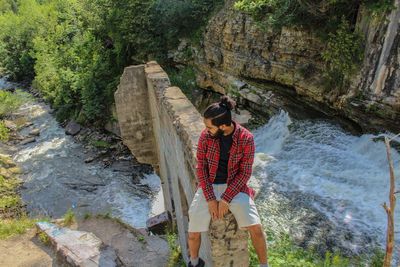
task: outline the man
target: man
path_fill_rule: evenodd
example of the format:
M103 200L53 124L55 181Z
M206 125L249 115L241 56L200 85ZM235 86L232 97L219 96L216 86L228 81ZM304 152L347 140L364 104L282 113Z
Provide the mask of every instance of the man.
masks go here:
M267 247L264 233L254 200L254 190L246 185L251 175L255 148L253 134L231 118L231 110L235 107L235 102L227 96L222 96L220 102L209 105L204 113L203 118L206 128L202 131L198 142L197 155L197 164L196 168L199 185L189 209L189 219L188 240L190 255L189 267L201 267L205 265L203 260L198 256L201 240L201 232L207 232L211 220L222 219L229 209L234 216L240 228L249 230L253 245L256 251L261 267L267 267Z

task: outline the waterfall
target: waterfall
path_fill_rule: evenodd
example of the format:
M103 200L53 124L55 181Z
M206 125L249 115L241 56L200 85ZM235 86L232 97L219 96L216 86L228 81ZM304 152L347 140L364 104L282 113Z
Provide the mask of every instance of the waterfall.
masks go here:
M331 229L327 230L332 236L339 247L357 253L363 250L366 242L372 244L375 239L379 245L385 244L386 224L386 214L381 204L388 201L389 183L389 172L385 146L383 141L374 141L377 136L369 134L354 136L347 133L338 126L332 122L320 120L292 120L286 112L282 111L270 120L268 124L259 128L254 131L257 152L253 170L255 176L263 186L260 199L257 200L266 219L267 225L279 228L276 230L289 229L289 233L297 234L304 229L309 229L310 225L318 224L317 221L308 222L306 218L318 216L326 219L326 225L330 224ZM400 189L400 154L392 148L395 170L397 177L397 189ZM318 233L319 229L314 229L312 236L300 235L296 238L318 243L323 233ZM395 222L400 223L400 208L397 204ZM397 232L396 240L400 243L400 232ZM352 236L347 240L344 234Z

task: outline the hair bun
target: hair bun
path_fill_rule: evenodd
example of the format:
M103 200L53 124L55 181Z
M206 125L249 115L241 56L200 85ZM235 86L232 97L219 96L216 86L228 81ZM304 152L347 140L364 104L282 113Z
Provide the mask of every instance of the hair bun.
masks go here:
M235 107L236 103L236 102L229 97L230 96L224 95L222 96L221 96L220 100L219 105L224 107L230 110L231 110Z

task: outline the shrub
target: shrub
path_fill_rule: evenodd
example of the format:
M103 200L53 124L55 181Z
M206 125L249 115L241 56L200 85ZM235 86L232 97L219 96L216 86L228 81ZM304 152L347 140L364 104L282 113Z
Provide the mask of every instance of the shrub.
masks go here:
M21 95L11 93L11 92L0 90L0 118L4 118L5 116L10 114L15 111L19 108L23 101L23 97L20 97Z
M0 121L0 141L8 141L9 137L9 130L5 125L3 121Z
M171 252L168 264L168 267L183 266L181 267L186 266L183 260L181 252L180 246L178 245L177 234L171 231L168 231L167 234L167 241Z
M328 79L330 86L342 88L346 85L349 78L355 72L362 61L363 55L362 36L357 32L351 31L350 26L344 17L335 34L330 32L326 50L322 52L322 57L328 66L327 80Z
M64 221L63 222L64 226L68 226L72 225L75 221L75 215L72 209L71 208L64 214L63 219Z

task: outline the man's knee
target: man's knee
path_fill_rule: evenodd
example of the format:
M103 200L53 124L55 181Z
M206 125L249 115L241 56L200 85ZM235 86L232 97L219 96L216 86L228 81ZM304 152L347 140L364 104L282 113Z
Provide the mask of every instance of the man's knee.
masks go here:
M201 233L199 232L189 232L188 235L189 240L194 241L199 240L201 236Z

